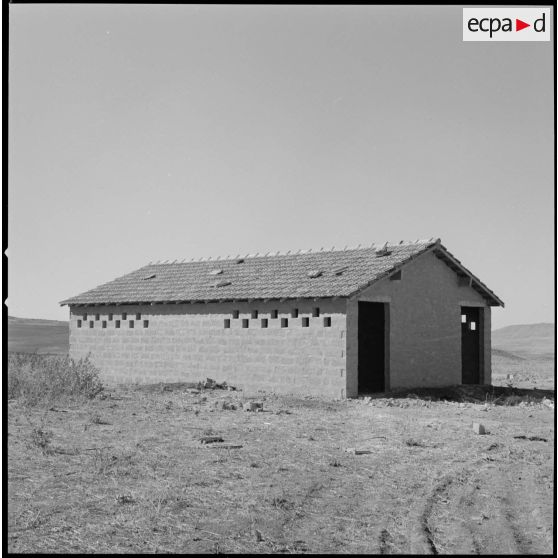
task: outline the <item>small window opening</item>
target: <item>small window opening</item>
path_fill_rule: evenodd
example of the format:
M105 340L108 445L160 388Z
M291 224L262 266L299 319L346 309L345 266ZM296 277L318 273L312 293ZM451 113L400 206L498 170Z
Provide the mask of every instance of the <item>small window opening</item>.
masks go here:
M141 313L137 313L136 316L136 318L135 319L139 321L140 319L141 321Z
M231 324L231 320L229 319L224 319L224 328L230 328Z
M89 321L89 328L94 328L94 321Z
M461 317L461 323L466 323L467 321L467 316L464 314L462 314Z
M82 320L77 320L77 327L80 328L82 327Z
M149 320L143 320L143 326L144 328L148 328L149 326Z
M251 315L252 319L257 319L258 317L258 310L252 310Z
M100 314L96 314L95 316L95 320L98 321L100 320Z
M127 318L127 314L128 313L124 312L122 314L122 319L124 322Z
M129 320L129 328L134 328L135 322L133 320Z
M114 314L110 313L108 315L108 320L111 321L113 320L113 315Z
M233 310L232 315L232 316L234 319L238 319L239 317L239 310Z
M293 318L297 318L299 313L298 308L293 308L291 312L291 317Z
M104 330L107 326L107 321L102 321L102 327Z
M309 327L310 319L307 317L303 317L302 320L302 327Z
M89 314L85 313L83 315L83 321L87 321L87 317L88 315Z
M401 280L401 269L390 276L390 280L394 281L397 280Z
M312 316L315 317L319 317L320 315L320 311L319 307L314 307L316 308L313 308Z
M247 319L242 319L242 328L248 328L249 326L249 320Z
M470 329L471 331L475 331L476 329L476 322L472 321L471 323L470 321Z
M281 327L283 328L287 328L288 326L288 319L286 318L281 318Z
M324 327L331 327L331 317L324 317L323 323L324 325Z
M262 319L261 320L261 328L268 328L268 319L264 318Z
M120 324L121 324L120 320L116 320L115 323L115 328L120 328Z
M278 310L272 310L271 313L271 318L273 319L277 319L278 317Z

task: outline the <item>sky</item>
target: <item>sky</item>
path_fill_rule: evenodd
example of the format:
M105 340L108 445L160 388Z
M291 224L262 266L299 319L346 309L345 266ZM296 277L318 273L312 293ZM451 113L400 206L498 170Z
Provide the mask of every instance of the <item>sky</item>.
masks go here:
M493 309L493 326L554 321L554 274L553 75L552 42L463 42L461 6L325 6L67 5L9 5L8 307L10 316L67 319L69 310L58 302L141 267L151 261L363 245L436 237L507 304Z

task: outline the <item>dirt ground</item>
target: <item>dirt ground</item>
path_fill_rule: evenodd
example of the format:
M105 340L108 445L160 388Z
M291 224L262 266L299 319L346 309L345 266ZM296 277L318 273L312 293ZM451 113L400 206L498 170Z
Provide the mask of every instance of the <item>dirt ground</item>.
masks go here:
M396 553L552 553L553 506L554 394L550 391L508 399L516 405L502 405L504 398L486 394L487 403L431 401L429 396L408 394L395 397L339 401L262 395L263 412L221 409L223 400L236 404L251 401L235 391L206 390L196 393L181 387L115 388L84 405L55 406L51 410L25 409L16 401L8 403L8 473L9 477L8 544L9 552L99 552ZM220 436L224 442L200 443L202 436ZM487 433L481 436L473 431L473 422L483 424Z

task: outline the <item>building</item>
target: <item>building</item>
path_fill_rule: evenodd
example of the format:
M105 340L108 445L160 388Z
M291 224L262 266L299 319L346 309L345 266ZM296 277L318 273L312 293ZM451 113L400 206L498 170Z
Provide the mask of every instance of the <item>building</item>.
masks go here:
M438 238L378 247L312 252L258 255L225 259L151 264L60 303L70 307L70 355L75 358L89 354L108 382L198 381L208 377L234 385L250 393L260 390L288 393L323 395L338 398L405 387L431 387L465 383L491 384L491 306L505 306L495 294L446 250Z

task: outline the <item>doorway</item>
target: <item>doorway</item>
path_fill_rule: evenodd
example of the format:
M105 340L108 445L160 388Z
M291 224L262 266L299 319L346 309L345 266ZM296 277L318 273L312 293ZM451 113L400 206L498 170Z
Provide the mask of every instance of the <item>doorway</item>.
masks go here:
M384 303L370 302L362 302L358 301L358 394L367 393L384 392L386 388L386 348L387 340L386 331L387 311L388 305Z
M481 331L480 308L476 307L461 307L461 348L462 370L462 384L481 384Z

